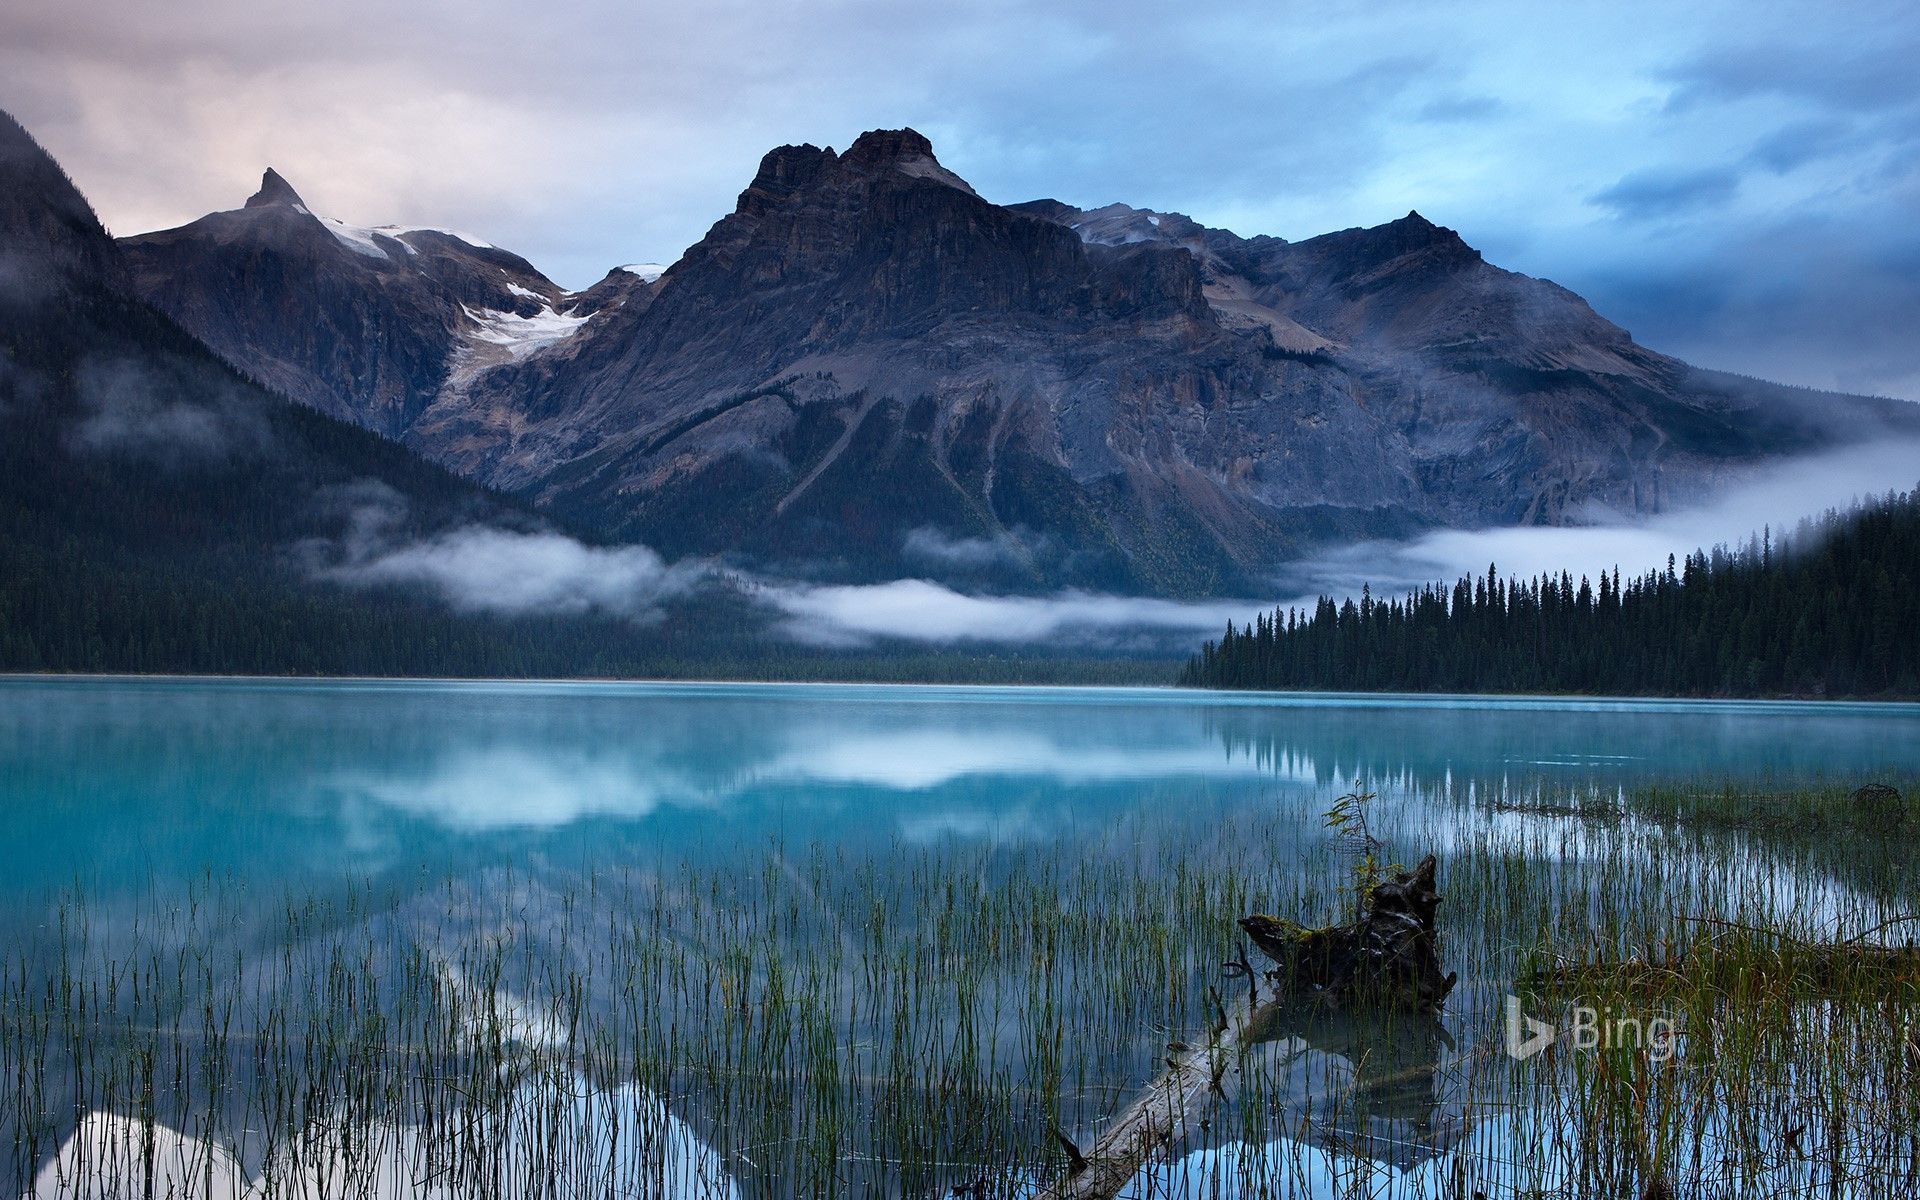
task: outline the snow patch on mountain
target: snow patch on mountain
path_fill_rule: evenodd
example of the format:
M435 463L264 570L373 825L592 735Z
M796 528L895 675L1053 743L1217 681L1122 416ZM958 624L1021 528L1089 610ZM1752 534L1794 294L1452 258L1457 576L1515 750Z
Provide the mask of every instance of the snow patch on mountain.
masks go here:
M360 255L390 261L390 255L379 243L379 239L398 241L393 236L371 228L350 225L335 219L312 214L341 244Z
M495 310L476 310L463 305L463 310L477 327L469 336L473 340L504 348L515 362L572 336L591 320L591 316L577 316L556 312L549 304L534 316L524 317L514 313Z
M645 283L652 283L658 280L668 268L662 264L652 263L636 263L619 266L618 270L637 276Z
M406 235L423 233L440 235L458 240L478 249L496 249L494 245L467 233L455 230L435 227L387 224L375 227L374 232L397 239L403 239Z
M544 302L541 311L530 317L493 309L475 309L464 304L460 307L472 326L460 332L464 342L458 346L440 390L441 398L463 395L476 379L492 370L517 363L571 338L587 325L594 314L574 315L571 309L562 313Z
M417 234L432 234L452 238L476 249L494 249L491 244L470 235L451 230L430 227L387 224L369 227L360 226L312 213L303 206L295 205L296 210L313 217L347 248L367 257L391 261L390 247L397 245L409 255L418 255L420 250L407 239Z
M1162 229L1162 214L1134 208L1128 205L1118 203L1083 212L1066 223L1087 243L1110 245L1129 245L1143 242L1166 240L1168 231Z

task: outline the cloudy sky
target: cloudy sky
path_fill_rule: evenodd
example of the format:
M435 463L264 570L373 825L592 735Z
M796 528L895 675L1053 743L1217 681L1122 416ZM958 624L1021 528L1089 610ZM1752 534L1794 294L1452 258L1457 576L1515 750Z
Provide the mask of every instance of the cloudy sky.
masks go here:
M162 227L241 202L272 163L322 212L354 221L451 225L521 252L565 285L583 286L617 263L672 259L729 208L765 149L789 141L843 146L863 128L911 124L931 136L943 161L996 201L1052 196L1087 207L1115 200L1187 213L1206 223L1294 238L1419 211L1459 230L1495 262L1570 285L1649 344L1702 363L1790 381L1920 398L1920 8L1907 2L1666 4L1407 3L1145 4L1127 0L765 0L512 2L275 4L257 0L9 0L0 13L0 100L59 157L117 233Z

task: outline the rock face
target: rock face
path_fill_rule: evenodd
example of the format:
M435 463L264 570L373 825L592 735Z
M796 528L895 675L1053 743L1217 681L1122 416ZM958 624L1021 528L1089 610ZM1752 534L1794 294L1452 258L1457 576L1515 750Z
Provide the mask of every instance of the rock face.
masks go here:
M794 145L770 152L733 210L655 282L625 271L572 298L527 274L522 308L439 262L436 253L503 267L439 236L368 234L376 259L309 214L277 176L264 181L257 206L130 242L140 288L239 364L305 400L393 435L467 474L668 554L719 554L777 574L846 581L916 575L996 589L1091 587L1183 595L1267 591L1274 566L1328 538L1398 536L1430 527L1566 521L1592 506L1645 514L1697 494L1762 459L1912 426L1914 406L1805 392L1703 372L1641 347L1564 288L1492 267L1454 233L1417 216L1295 243L1205 228L1182 216L1115 205L1087 211L1053 201L995 206L940 164L924 136L900 130L866 133L844 152ZM474 360L474 311L578 322L525 351Z
M649 306L618 311L567 349L492 375L471 395L431 408L414 428L417 442L459 468L676 553L727 551L780 572L860 579L911 573L1002 585L1072 581L1108 586L1173 586L1179 579L1224 580L1233 566L1222 539L1255 554L1276 537L1270 516L1159 449L1171 425L1206 421L1206 411L1258 386L1259 351L1214 327L1191 256L1173 247L1088 247L1068 229L984 202L936 163L923 137L907 131L866 135L845 153L795 146L770 153L735 209L663 276Z
M284 177L269 168L258 191L240 209L214 213L184 227L121 240L139 292L240 368L272 388L337 418L351 420L390 437L402 437L427 404L497 366L516 360L574 334L587 322L560 288L518 256L452 231L391 226L363 228L315 215Z

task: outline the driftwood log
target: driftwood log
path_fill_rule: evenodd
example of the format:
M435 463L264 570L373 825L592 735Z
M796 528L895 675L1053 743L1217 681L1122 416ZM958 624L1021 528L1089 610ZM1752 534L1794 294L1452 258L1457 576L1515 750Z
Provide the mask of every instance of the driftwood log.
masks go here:
M1095 1145L1084 1153L1062 1134L1054 1133L1069 1158L1067 1175L1041 1194L1041 1200L1113 1200L1157 1151L1178 1139L1221 1091L1222 1079L1248 1044L1259 1038L1275 1000L1262 1004L1250 1001L1236 1006L1230 1017L1221 1009L1205 1046L1186 1048L1167 1058L1167 1067L1106 1129Z
M1435 920L1441 897L1436 886L1436 859L1430 854L1410 872L1400 872L1371 890L1360 918L1346 925L1309 930L1290 921L1263 915L1248 916L1239 922L1256 946L1275 961L1274 983L1281 994L1317 996L1345 1006L1384 1007L1431 1013L1438 1010L1456 983L1456 974L1441 974Z
M1159 1151L1199 1122L1214 1097L1223 1094L1222 1081L1250 1045L1300 1032L1301 1006L1330 1000L1350 1009L1383 1007L1429 1014L1436 1012L1457 980L1440 972L1434 924L1439 902L1435 859L1430 854L1411 872L1402 872L1373 888L1361 918L1349 926L1312 930L1272 917L1255 915L1239 921L1252 940L1279 965L1264 998L1249 966L1237 964L1250 981L1249 995L1229 1013L1215 993L1216 1016L1204 1047L1181 1047L1166 1059L1166 1068L1107 1128L1092 1148L1084 1152L1063 1134L1054 1132L1069 1160L1067 1175L1041 1194L1042 1200L1112 1200Z

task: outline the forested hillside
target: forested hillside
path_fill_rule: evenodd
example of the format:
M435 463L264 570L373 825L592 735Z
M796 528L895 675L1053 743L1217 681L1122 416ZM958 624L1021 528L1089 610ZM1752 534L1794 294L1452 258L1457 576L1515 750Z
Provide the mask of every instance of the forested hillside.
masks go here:
M1278 610L1207 644L1181 675L1186 686L1238 689L1861 697L1920 696L1920 532L1919 491L1896 493L1804 523L1786 537L1759 532L1742 548L1715 547L1636 578L1622 579L1617 568L1597 578L1504 579L1493 566L1483 577L1430 586L1399 599L1320 600L1313 610Z

